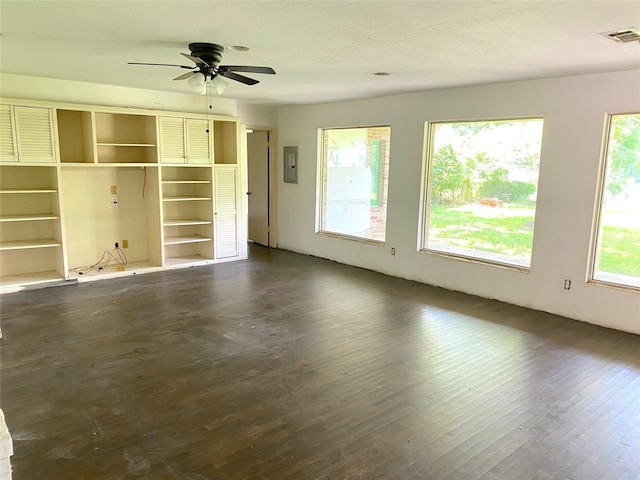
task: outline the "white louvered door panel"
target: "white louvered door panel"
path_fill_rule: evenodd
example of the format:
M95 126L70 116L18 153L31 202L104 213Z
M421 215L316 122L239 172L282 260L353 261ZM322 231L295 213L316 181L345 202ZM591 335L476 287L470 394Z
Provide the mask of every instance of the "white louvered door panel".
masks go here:
M237 196L237 167L234 165L220 165L215 167L214 173L215 177L215 257L219 259L238 256L239 252L238 241Z
M161 163L186 163L185 146L184 120L182 118L168 117L159 117L160 137L160 155Z
M0 105L0 161L7 162L14 162L18 160L15 142L15 134L13 126L13 119L10 105Z
M211 164L210 134L209 121L200 119L185 119L186 127L187 149L187 163L194 164Z
M54 144L51 109L42 107L34 107L14 106L14 112L17 147L20 162L34 162L51 163L55 161Z

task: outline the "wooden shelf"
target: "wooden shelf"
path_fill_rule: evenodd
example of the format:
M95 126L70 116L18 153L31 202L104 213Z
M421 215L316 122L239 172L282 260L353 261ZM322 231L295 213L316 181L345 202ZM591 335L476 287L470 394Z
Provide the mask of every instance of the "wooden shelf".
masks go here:
M57 193L57 189L43 188L34 188L32 189L4 189L0 190L0 194L23 194L44 193Z
M127 143L117 143L101 142L97 142L96 145L99 146L125 147L156 147L156 145L154 144L149 144Z
M157 165L157 153L156 146L151 144L140 144L96 143L97 153L97 157L98 163L109 164L152 164Z
M167 257L165 260L165 267L176 267L178 266L198 264L204 265L213 263L215 261L211 258L208 258L198 254L191 255L185 255L173 257Z
M165 197L164 196L163 201L169 202L188 201L203 201L212 200L212 197L192 196L178 196L176 197Z
M62 170L63 169L94 168L138 168L157 167L158 165L152 162L115 162L101 161L98 163L61 163Z
M0 243L0 251L14 250L33 249L46 248L57 247L62 246L60 242L54 239L38 239L36 240L26 240L12 241L4 242Z
M52 220L56 220L60 218L57 215L49 213L43 213L41 214L36 214L14 215L8 215L0 216L0 222L12 222L31 221Z
M48 271L27 273L0 277L0 286L4 288L15 286L22 286L64 280L64 276L56 271Z
M192 243L204 242L208 242L213 240L212 238L199 235L191 235L171 237L165 237L164 245L174 245Z
M163 179L162 184L211 184L211 181L207 180L164 180Z
M206 225L214 223L208 220L194 218L192 219L164 219L164 227L180 226L199 225Z

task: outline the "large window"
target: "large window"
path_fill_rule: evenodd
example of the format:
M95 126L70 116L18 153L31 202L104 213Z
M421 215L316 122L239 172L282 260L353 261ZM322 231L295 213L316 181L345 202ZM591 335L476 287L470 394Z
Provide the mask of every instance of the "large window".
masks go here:
M390 127L386 126L373 127L328 129L321 130L322 153L321 160L321 190L319 231L384 242L386 229L387 191L389 164Z
M539 165L543 125L540 119L454 123L434 123L429 126L425 210L423 241L424 250L526 268L530 266L533 238Z
M593 279L627 286L640 287L640 114L627 114L625 115L612 115L610 119L601 198L593 270Z

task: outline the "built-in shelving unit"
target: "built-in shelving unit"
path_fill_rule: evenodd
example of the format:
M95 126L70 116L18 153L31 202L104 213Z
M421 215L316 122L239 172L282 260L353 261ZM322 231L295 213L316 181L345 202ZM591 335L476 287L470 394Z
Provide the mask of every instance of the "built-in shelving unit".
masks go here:
M64 164L74 163L91 164L95 162L95 139L93 133L94 129L93 122L93 113L88 111L57 109L56 114L58 133L58 139L60 155L60 161Z
M0 112L0 291L35 283L69 279L85 280L211 263L240 257L239 222L241 218L239 188L239 122L235 118L84 105L54 104L31 101L7 101L3 99ZM128 262L112 260L117 242Z
M157 148L156 117L144 115L95 112L95 124L97 155L97 163L137 164L158 163Z
M214 125L213 129L214 135L214 160L216 164L237 164L238 162L237 140L238 130L238 126L237 122L225 121L214 121Z
M162 189L165 262L169 264L187 263L197 261L207 261L213 259L213 220L212 171L211 167L183 166L162 166Z
M0 285L6 286L44 282L64 279L65 274L57 174L56 166L9 166L1 165L0 170Z
M64 187L63 207L67 226L67 246L70 278L78 278L88 272L93 276L110 273L106 262L101 263L100 268L88 269L108 252L116 256L114 249L117 241L129 261L126 271L134 264L158 267L162 265L162 257L159 239L161 234L158 183L158 167L154 165L144 167L122 166L110 166L101 168L71 167L64 168L61 173ZM111 265L116 265L112 257L106 255ZM127 240L127 249L123 248L123 240Z

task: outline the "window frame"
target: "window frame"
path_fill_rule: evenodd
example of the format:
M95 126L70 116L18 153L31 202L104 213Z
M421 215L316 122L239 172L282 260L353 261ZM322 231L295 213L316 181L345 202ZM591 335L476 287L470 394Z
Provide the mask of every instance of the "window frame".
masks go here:
M599 246L601 242L600 236L602 221L602 210L606 193L606 185L608 169L610 161L608 153L611 139L611 129L614 117L618 116L633 115L640 115L640 111L625 111L621 112L609 112L605 114L598 171L593 214L587 269L585 282L589 284L614 288L627 291L640 291L640 285L634 285L626 283L617 282L613 280L599 278L595 278L596 272L596 265L599 259ZM615 272L609 275L616 276Z
M535 243L535 224L538 213L537 206L537 193L536 197L536 208L534 216L534 234L532 240L531 254L529 265L523 265L502 261L498 259L467 255L460 252L452 252L434 249L428 246L432 189L433 183L432 179L434 159L434 148L435 126L440 125L463 123L481 123L537 120L542 121L542 135L540 141L540 151L538 167L538 178L536 184L536 192L538 191L540 176L540 170L544 148L544 141L546 121L543 115L534 115L530 116L516 116L466 119L456 119L425 121L422 161L421 197L419 217L418 242L418 252L441 257L449 258L527 273L531 271L534 261ZM500 255L495 253L496 257Z
M388 179L386 185L386 190L384 194L385 214L385 240L380 240L337 232L323 229L324 203L324 177L327 164L327 157L324 150L324 135L326 131L339 130L367 129L374 128L389 128L389 136L388 145L384 147L383 152L389 151L389 155L385 160L385 168L390 168L391 124L384 124L358 125L335 127L319 127L317 134L317 162L316 211L315 234L380 246L385 246L387 239L387 233L386 229L387 225L388 203Z

